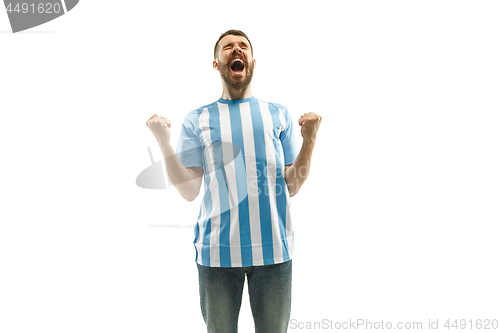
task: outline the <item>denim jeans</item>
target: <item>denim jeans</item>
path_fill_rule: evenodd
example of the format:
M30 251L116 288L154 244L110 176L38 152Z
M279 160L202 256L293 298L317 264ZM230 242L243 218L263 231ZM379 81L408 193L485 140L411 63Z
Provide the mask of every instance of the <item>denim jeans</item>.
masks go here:
M284 263L260 266L226 268L202 266L198 264L200 301L201 309L208 333L237 333L238 319L245 279L247 275L249 299L255 325L255 333L286 333L290 316L291 300L292 259Z

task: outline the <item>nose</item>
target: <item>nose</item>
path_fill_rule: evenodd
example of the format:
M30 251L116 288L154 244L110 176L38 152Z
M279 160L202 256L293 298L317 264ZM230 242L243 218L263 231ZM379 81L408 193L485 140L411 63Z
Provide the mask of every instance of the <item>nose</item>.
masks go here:
M233 54L240 53L238 54L242 54L242 51L240 47L239 46L235 46L235 48L233 50Z

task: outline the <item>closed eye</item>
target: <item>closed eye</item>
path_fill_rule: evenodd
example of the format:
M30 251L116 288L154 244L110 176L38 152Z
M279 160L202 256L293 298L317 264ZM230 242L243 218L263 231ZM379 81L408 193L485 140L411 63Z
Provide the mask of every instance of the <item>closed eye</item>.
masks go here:
M243 49L248 49L248 45L244 42L240 42L240 47ZM227 49L232 48L234 44L232 43L228 43L230 44L226 44L223 48L223 49Z

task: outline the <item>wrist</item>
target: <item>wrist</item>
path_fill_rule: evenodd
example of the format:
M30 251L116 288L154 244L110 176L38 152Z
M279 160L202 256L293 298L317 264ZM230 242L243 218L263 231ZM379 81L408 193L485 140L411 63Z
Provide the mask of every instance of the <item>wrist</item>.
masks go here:
M315 144L316 140L316 136L315 136L308 138L304 138L303 141L303 146L313 147Z
M165 158L172 155L176 153L175 152L169 140L167 139L160 139L158 140L157 140L161 150Z

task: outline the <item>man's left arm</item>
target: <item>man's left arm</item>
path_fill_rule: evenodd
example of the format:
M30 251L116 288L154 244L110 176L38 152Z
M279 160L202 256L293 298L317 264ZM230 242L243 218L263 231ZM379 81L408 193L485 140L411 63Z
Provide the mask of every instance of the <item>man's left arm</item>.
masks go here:
M285 166L284 176L289 192L290 196L296 195L307 178L310 170L311 159L314 146L316 141L316 137L322 118L318 115L312 112L310 112L303 115L299 118L298 122L301 127L301 134L303 138L302 146L298 154L293 163L293 164Z

